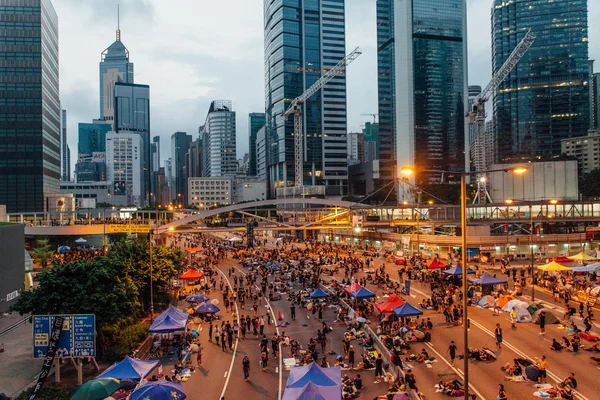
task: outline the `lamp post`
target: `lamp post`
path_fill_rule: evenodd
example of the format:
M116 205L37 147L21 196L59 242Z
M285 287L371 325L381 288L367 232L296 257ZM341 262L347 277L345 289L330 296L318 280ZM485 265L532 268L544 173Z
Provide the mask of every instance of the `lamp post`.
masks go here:
M467 290L468 286L467 273L468 269L467 264L467 221L466 180L467 176L484 173L499 172L512 172L516 174L524 174L528 169L524 167L517 167L513 169L502 169L473 172L461 172L461 236L462 280L463 330L464 350L463 366L464 384L464 399L469 400L469 386L468 341L468 311ZM415 168L403 167L400 172L405 175L410 175L415 174ZM434 170L419 170L419 172L440 173L444 173L448 171Z

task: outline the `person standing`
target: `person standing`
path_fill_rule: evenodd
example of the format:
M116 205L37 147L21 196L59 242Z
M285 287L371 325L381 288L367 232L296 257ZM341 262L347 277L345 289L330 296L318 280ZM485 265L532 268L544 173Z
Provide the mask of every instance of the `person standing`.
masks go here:
M348 363L352 369L353 367L354 369L355 357L355 351L352 344L350 347L348 353Z
M213 325L212 321L210 321L209 328L208 337L208 341L211 342L212 342Z
M454 366L455 364L456 353L457 347L454 341L451 341L450 345L447 351L450 357L451 361L451 365Z
M262 370L265 371L267 370L268 366L268 350L265 346L262 351L261 354L261 358Z
M215 330L215 340L217 347L219 344L219 340L221 335L220 331L220 327L218 325Z
M244 376L245 381L247 381L249 380L250 368L250 361L248 357L249 356L245 356L242 361Z
M502 334L502 328L501 328L499 323L497 323L496 326L495 331L496 343L497 349L501 349L501 344L503 339Z
M499 384L499 390L497 398L497 400L508 400L508 396L503 384Z
M382 355L378 353L378 356L375 362L375 379L374 383L380 383L383 378L383 362Z
M262 316L259 317L260 335L263 335L264 333L265 320L264 319Z
M413 390L418 391L418 389L416 385L416 379L411 369L408 369L405 375L405 380L408 386Z
M197 366L199 367L201 366L202 358L202 348L201 344L198 344L197 361Z
M514 329L516 329L517 314L516 307L512 307L512 309L510 313L511 328Z
M292 320L295 320L296 314L296 312L295 305L292 304L290 308L290 312Z
M537 363L538 369L539 367L540 374L538 378L538 383L541 383L543 378L544 382L545 382L547 378L547 372L548 364L546 360L546 356L543 355L538 361Z
M545 333L546 314L546 310L542 310L539 315L539 320L540 330L539 334L542 335L546 334Z
M225 352L227 348L227 343L226 341L228 336L228 332L224 329L223 328L221 342L222 351Z

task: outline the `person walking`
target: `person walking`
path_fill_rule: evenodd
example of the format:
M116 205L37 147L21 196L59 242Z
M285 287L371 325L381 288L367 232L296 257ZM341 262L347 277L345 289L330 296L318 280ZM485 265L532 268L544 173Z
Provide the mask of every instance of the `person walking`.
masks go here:
M374 383L379 383L382 381L383 377L383 362L382 355L378 353L378 356L375 362L375 379Z
M202 358L202 348L201 344L198 344L197 361L197 366L199 367L201 366Z
M585 333L589 333L592 328L591 319L589 315L584 318L583 322L585 326Z
M268 366L268 350L266 347L262 350L261 355L261 362L262 370L265 371L267 370Z
M227 338L229 350L233 350L233 334L231 328L227 333Z
M219 344L219 340L221 335L220 328L218 325L215 330L215 340L217 347Z
M496 326L495 331L496 343L497 349L501 349L501 344L503 339L502 334L502 328L501 328L499 323L497 323Z
M209 328L208 337L208 341L211 342L212 342L213 325L212 321L210 321Z
M249 356L244 356L243 361L242 359L242 364L245 382L249 380L250 372L250 361L248 357Z
M539 334L542 335L546 334L545 333L546 314L546 310L542 310L539 315L539 320L540 330Z
M224 329L222 332L221 345L222 351L225 352L226 352L227 347L227 343L226 341L228 336L228 332Z
M511 328L514 329L516 329L517 314L516 307L512 307L512 309L510 313Z
M508 400L508 396L503 384L499 384L499 390L497 398L497 400Z
M292 304L290 308L290 313L292 320L295 320L296 316L296 310L295 305Z
M454 341L451 341L451 342L447 351L448 355L449 354L451 360L451 364L454 368L455 363L456 353L457 347Z

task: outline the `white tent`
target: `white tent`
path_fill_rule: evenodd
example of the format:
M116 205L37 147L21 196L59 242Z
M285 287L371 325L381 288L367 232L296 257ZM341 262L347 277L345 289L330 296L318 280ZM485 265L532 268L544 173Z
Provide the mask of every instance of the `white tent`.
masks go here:
M493 296L489 295L486 295L482 297L478 303L478 306L484 308L486 308L493 307L495 303L495 299Z
M527 303L517 299L515 299L506 303L504 307L502 309L505 311L510 312L512 309L512 307L522 306L526 308L529 306Z
M238 237L233 237L229 239L229 241L234 242L239 242L244 240Z
M514 306L517 314L517 322L521 323L525 323L532 322L532 317L528 310L527 309L527 303L523 303L519 305Z

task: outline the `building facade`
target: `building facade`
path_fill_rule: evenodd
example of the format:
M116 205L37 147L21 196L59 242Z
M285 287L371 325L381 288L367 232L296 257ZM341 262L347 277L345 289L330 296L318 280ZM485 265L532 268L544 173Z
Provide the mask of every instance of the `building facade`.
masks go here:
M364 151L365 137L363 133L347 133L347 147L348 165L352 165L364 162Z
M494 120L487 120L485 124L484 132L480 135L476 136L474 140L470 145L471 169L474 171L485 171L490 169L490 165L494 162Z
M482 91L482 87L478 85L468 85L468 110L471 110L475 99L480 95ZM477 133L477 124L473 124L468 126L469 132L469 139L468 144L471 146L476 139ZM470 154L472 161L473 159L473 154Z
M77 209L91 209L96 208L97 203L103 203L112 204L112 196L111 192L112 186L112 182L108 181L103 181L101 182L87 182L83 183L61 182L60 187L61 193L68 194L72 194L75 199L75 205Z
M495 162L504 163L535 159L547 159L560 155L562 139L586 135L589 127L590 104L588 82L589 78L587 0L543 2L535 0L518 0L512 1L494 0L492 11L492 68L494 73L500 68L529 29L537 35L537 39L528 52L495 92L493 100L495 131Z
M70 149L68 145L67 136L67 112L63 109L61 112L61 182L70 181L71 177L70 154Z
M236 114L232 109L232 102L228 100L219 100L211 102L211 104L200 133L204 150L203 174L207 177L218 177L232 175L236 174L237 170L236 145Z
M561 154L576 158L578 162L578 166L579 176L589 173L595 169L600 168L600 130L594 129L596 130L590 130L586 136L563 139L561 142Z
M187 204L185 200L187 196L187 179L185 171L186 157L190 144L192 140L192 136L184 132L175 132L171 137L171 150L170 169L171 201L179 205Z
M0 24L4 25L0 40L0 204L7 206L7 212L40 212L45 210L45 199L48 194L58 193L61 176L61 141L60 122L61 118L59 92L58 18L50 0L2 0L0 11Z
M236 203L256 201L266 200L267 196L267 184L266 180L248 179L244 179L239 177L233 181L233 202Z
M106 136L107 132L111 131L111 124L102 120L93 120L93 123L78 123L78 159L89 157L98 152L103 153L106 151Z
M107 178L106 173L105 153L95 153L103 155L100 157L86 157L79 160L75 166L75 180L77 183L92 182L106 181Z
M202 165L203 157L203 150L202 141L198 138L190 143L188 151L186 155L186 177L203 177L203 169Z
M259 179L267 181L267 158L266 135L266 126L261 127L257 132L256 145L256 157L257 171L256 175Z
M233 179L230 177L196 177L192 178L188 178L188 191L187 196L189 199L189 204L201 209L207 209L211 207L232 204L233 196L232 185Z
M249 116L248 126L249 128L249 156L248 171L248 175L253 176L257 176L257 165L256 144L257 134L258 130L264 126L266 120L265 113L250 113Z
M277 188L293 186L295 181L294 126L293 118L284 119L282 113L288 108L290 101L300 95L322 76L323 72L332 68L345 56L345 4L343 0L316 0L300 2L292 2L276 0L264 0L264 48L267 140L268 156L268 173L271 193ZM346 135L347 131L346 98L346 76L342 72L302 105L304 146L303 185L325 185L328 194L337 195L347 192L347 174Z
M119 205L128 205L143 206L144 183L143 178L143 157L144 153L142 137L139 134L128 131L123 131L117 132L111 131L106 134L106 152L107 180L113 182L112 195L112 204Z
M387 147L393 142L397 171L395 176L400 176L400 169L407 165L423 170L464 171L469 159L465 143L468 132L465 128L465 116L467 109L467 53L466 30L466 0L442 0L435 2L428 0L408 0L402 1L378 0L378 59L380 132L380 156L383 161L388 159L390 151ZM439 183L441 174L422 173L416 175L416 184ZM390 131L394 141L389 140Z

